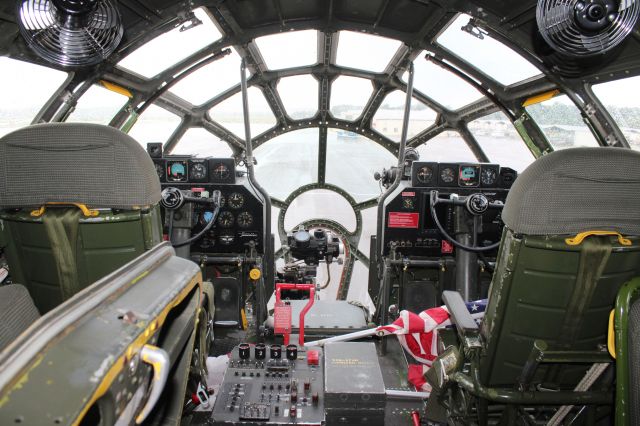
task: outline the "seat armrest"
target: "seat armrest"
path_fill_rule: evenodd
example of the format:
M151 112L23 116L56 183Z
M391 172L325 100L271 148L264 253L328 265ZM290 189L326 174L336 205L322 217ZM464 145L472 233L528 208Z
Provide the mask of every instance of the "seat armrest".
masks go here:
M442 297L449 312L452 322L460 329L464 331L478 331L479 328L472 316L469 312L464 301L458 292L450 291L444 291Z
M452 323L455 325L462 342L467 348L475 348L480 346L479 337L479 328L472 316L469 312L465 303L461 296L458 292L450 291L444 291L442 297L449 312Z

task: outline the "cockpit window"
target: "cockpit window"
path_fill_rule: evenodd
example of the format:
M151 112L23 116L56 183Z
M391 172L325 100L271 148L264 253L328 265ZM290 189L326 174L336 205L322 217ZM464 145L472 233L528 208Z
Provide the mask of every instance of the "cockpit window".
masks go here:
M380 145L358 134L343 130L329 129L328 133L327 144L326 181L347 191L356 201L360 202L374 198L380 195L379 183L373 179L374 172L387 168L397 162L394 155Z
M236 94L225 100L212 108L209 112L212 119L225 127L243 140L245 136L243 120L242 99L241 92ZM273 127L276 123L276 119L267 102L261 90L255 87L249 87L248 92L250 111L251 128L252 138Z
M318 83L316 79L309 75L297 76L282 78L278 84L277 89L286 110L289 116L294 119L312 118L318 112Z
M482 94L471 85L459 77L432 62L425 59L425 52L422 52L414 62L415 69L414 80L414 87L423 94L430 97L443 106L450 109L457 109L469 104L481 98ZM406 83L409 73L405 73L403 79Z
M486 116L469 123L469 129L491 162L495 163L521 171L534 161L534 156L526 146L513 125L504 113L500 112Z
M402 125L404 114L404 107L406 99L406 94L401 91L397 90L388 94L374 116L372 123L372 128L387 137L396 142L400 142L402 131ZM418 100L412 99L410 118L408 130L408 137L409 139L434 124L437 114L432 110Z
M227 143L222 141L205 129L201 128L190 128L184 134L176 146L170 153L174 155L194 155L198 157L230 157L234 154Z
M493 38L481 29L474 26L469 15L461 14L452 22L444 33L438 37L437 42L450 51L504 85L510 85L541 74L535 66L513 50ZM474 31L473 35L470 31Z
M66 73L49 68L25 62L4 57L0 57L0 77L2 93L2 101L0 105L0 136L27 125L31 122L46 102L66 79Z
M165 142L175 130L181 121L180 117L162 108L155 105L150 105L139 117L135 124L128 133L131 136L144 146L150 142Z
M306 30L304 31L293 31L260 37L255 39L255 43L259 49L261 54L268 69L273 70L289 68L310 65L317 62L317 48L318 32L314 30Z
M632 148L636 150L640 150L640 109L638 106L637 94L640 93L640 77L633 77L600 84L593 86L593 91L597 95L618 125Z
M577 106L564 94L544 102L526 107L527 112L537 123L547 138L552 147L557 150L583 146L590 147L596 147L598 144L593 134L584 121Z
M221 34L205 10L198 8L193 11L193 19L177 25L174 29L159 36L138 48L119 62L118 66L150 78L154 76L215 41L221 38Z
M399 41L394 40L383 37L348 31L340 31L336 63L340 66L351 68L361 69L373 72L383 72L397 51L401 44Z
M330 219L340 224L350 232L356 231L356 216L353 209L347 200L339 194L329 190L313 190L305 193L293 200L285 216L285 229L288 233L304 221L315 219Z
M128 101L127 97L94 84L80 97L74 110L66 120L70 122L84 122L102 124L108 124L112 119Z
M478 160L459 133L455 131L446 131L431 139L417 148L420 155L420 161L445 162L477 162Z
M271 196L284 201L294 190L304 185L317 182L318 172L319 133L317 128L294 131L281 135L272 139L255 149L254 153L257 160L256 175L258 180Z
M373 87L370 81L362 78L344 76L340 76L332 83L331 90L331 114L336 118L350 121L354 121L361 115L373 91Z
M231 48L232 53L188 75L171 88L172 92L195 105L199 105L228 89L240 83L240 65L241 59L235 49Z

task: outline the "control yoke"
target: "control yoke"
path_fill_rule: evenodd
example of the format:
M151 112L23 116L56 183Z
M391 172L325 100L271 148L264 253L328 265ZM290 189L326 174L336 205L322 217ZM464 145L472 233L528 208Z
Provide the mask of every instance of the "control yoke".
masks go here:
M443 236L457 248L475 253L479 253L494 250L499 247L500 242L487 246L480 247L474 246L468 246L461 243L447 233L438 218L435 208L437 204L447 204L459 207L463 207L474 219L473 224L473 242L477 241L479 222L479 217L490 209L502 209L505 205L500 201L491 202L483 193L477 193L467 196L453 196L450 198L440 198L438 191L434 190L430 192L430 200L429 204L431 214L438 229Z

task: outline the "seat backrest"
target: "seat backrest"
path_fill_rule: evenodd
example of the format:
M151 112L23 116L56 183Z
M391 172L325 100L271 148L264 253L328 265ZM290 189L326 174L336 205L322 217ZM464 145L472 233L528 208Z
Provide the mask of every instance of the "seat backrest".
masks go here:
M519 376L536 340L545 340L551 350L577 350L596 351L606 343L608 319L619 289L623 283L640 274L640 210L640 153L617 148L576 148L550 154L540 159L522 173L510 191L503 214L505 228L481 332L486 345L480 366L482 383L488 386L513 386ZM571 390L583 376L589 365L543 365L538 370L533 382ZM580 243L566 241L578 234L595 230L617 232L626 236L627 241L615 236L589 236Z
M25 287L17 284L0 286L0 353L10 344L25 330L40 317L39 313L35 306L33 301Z
M116 269L162 241L162 227L158 204L160 197L160 184L153 163L142 147L132 138L116 129L100 125L73 123L57 123L29 126L0 138L0 158L4 159L0 172L0 219L3 225L0 234L0 245L5 246L13 281L23 284L27 287L41 313L45 313L83 288ZM78 203L98 212L97 216L84 216L76 207L52 206L52 203ZM35 212L44 205L45 212Z

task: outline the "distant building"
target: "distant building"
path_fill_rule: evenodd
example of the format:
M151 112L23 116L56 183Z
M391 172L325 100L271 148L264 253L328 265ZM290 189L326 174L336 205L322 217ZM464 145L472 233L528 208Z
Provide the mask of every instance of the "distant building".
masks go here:
M372 128L382 134L394 140L399 140L401 136L404 111L400 109L396 110L384 109L380 109L373 118ZM425 110L411 111L408 129L408 138L414 137L434 124L438 115L433 110Z

